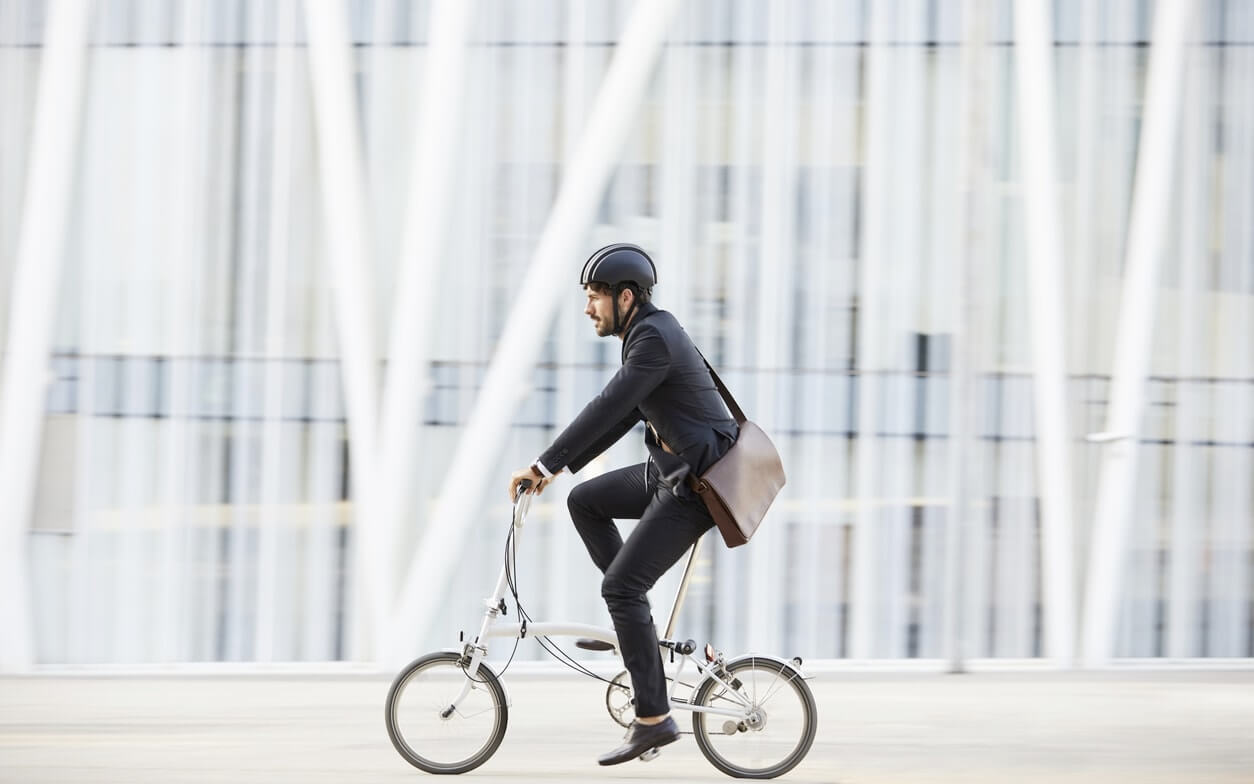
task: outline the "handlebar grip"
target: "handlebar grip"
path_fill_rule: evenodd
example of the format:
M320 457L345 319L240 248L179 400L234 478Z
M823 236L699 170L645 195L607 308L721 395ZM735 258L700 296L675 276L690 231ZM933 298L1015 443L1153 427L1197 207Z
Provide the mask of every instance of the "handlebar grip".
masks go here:
M528 490L533 485L532 480L528 479L522 479L519 483L519 487L524 491Z

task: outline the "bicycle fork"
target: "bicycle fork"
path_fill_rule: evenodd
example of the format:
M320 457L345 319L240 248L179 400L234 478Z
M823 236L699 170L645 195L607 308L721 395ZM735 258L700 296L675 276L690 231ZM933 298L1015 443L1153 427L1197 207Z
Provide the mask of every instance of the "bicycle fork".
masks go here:
M479 632L472 641L463 641L461 664L466 675L465 682L460 692L450 705L440 712L441 718L447 720L455 713L458 707L477 686L479 669L487 654L486 639L491 628L504 610L503 596L507 585L507 576L506 571L503 567L491 598L485 600L485 610Z

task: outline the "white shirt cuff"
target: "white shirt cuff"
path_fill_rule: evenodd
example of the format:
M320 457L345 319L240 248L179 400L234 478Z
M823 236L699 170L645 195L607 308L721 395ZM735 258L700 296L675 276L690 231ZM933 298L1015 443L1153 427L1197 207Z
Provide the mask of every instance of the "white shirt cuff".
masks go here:
M551 478L553 475L553 473L547 469L539 459L534 460L534 465L538 468L545 478Z

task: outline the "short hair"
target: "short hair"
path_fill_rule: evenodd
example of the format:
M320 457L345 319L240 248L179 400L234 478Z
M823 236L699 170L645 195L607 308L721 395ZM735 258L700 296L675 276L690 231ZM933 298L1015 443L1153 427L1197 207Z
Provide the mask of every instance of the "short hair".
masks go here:
M638 303L647 303L651 301L651 289L643 289L633 282L626 282L619 285L620 290L627 288L631 289ZM585 287L600 295L614 295L613 288L610 284L598 281L591 281L585 285Z

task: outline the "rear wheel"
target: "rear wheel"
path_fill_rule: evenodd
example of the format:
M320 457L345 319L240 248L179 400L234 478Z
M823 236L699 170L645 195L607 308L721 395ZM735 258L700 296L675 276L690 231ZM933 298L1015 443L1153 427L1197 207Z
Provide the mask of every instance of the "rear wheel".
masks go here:
M463 655L453 652L437 652L419 658L406 667L394 680L386 699L385 718L389 736L396 750L412 765L432 774L458 774L473 770L490 758L500 745L506 730L508 713L504 691L496 675L483 663L473 675L467 672Z
M749 656L729 662L718 675L727 685L709 678L701 683L693 697L693 705L737 711L737 716L693 712L694 736L702 753L716 768L733 777L765 779L782 775L797 765L807 754L813 742L817 727L817 710L811 690L794 667L772 659Z

